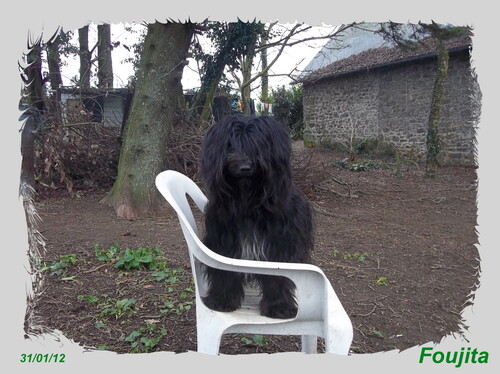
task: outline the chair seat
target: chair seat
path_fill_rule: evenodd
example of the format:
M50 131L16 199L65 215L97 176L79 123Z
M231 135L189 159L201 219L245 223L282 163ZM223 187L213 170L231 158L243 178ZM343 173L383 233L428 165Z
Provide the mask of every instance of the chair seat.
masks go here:
M237 319L243 324L271 324L282 323L295 320L294 318L288 319L276 319L260 315L259 309L254 306L256 305L243 304L239 309L233 312L229 312L232 314L232 318ZM226 313L225 311L221 313Z
M250 286L245 287L245 297L242 303L241 308L231 313L234 314L234 317L241 320L244 323L254 323L258 324L263 323L272 324L290 321L292 321L296 318L284 319L276 319L260 315L259 305L261 298L260 291L258 288Z

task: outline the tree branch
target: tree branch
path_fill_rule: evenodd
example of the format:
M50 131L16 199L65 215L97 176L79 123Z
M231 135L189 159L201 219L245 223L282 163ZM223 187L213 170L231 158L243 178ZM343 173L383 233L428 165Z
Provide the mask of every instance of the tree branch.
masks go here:
M300 24L296 24L292 29L289 34L285 39L278 52L274 59L270 62L266 68L247 81L242 83L242 87L245 87L249 85L259 78L263 75L267 73L272 66L274 65L281 55L284 49L287 45L288 40L290 39L293 34L294 36L294 31L301 26Z
M324 36L313 36L291 42L290 39L295 36L312 28L310 25L303 29L298 29L304 24L295 24L293 28L288 33L286 36L275 42L263 45L262 47L256 49L256 53L259 53L266 49L280 46L277 54L272 61L268 64L266 68L258 73L249 80L241 84L242 88L248 86L268 72L270 69L277 61L284 51L285 47L289 47L312 40L331 39L348 29L356 25L354 21L353 23L342 25L336 28L331 32ZM291 78L289 79L296 80L291 77L292 72L296 70L298 65L287 75ZM273 23L270 27L274 27L277 23Z

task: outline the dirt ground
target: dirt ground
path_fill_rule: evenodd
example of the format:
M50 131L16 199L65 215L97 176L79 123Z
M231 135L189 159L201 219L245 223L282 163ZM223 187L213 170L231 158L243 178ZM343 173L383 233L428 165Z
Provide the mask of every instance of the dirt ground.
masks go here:
M327 275L352 321L354 328L354 338L351 348L352 353L369 353L396 349L401 350L429 342L438 342L445 336L463 331L462 310L471 303L471 296L476 287L480 261L476 245L476 169L471 167L441 167L439 177L433 181L424 177L423 166L409 161L403 163L401 176L395 175L395 159L358 157L354 166L367 165L370 170L354 171L343 160L346 156L335 151L305 148L295 143L296 179L316 210L316 244L313 260ZM40 291L33 302L33 312L28 321L28 331L59 329L69 338L85 346L122 353L160 351L196 351L195 305L187 250L176 216L170 213L163 216L128 220L117 218L112 209L99 203L106 191L79 191L79 198L60 194L39 201L35 204L42 219L39 228L46 241L46 250L43 256L44 270ZM116 267L118 255L107 261L97 259L95 245L109 252L114 244L123 249L158 248L175 277L158 279L153 270L144 268L125 271ZM300 339L296 337L227 335L223 339L220 353L229 354L300 351ZM129 308L117 301L135 300ZM58 272L56 265L67 262Z

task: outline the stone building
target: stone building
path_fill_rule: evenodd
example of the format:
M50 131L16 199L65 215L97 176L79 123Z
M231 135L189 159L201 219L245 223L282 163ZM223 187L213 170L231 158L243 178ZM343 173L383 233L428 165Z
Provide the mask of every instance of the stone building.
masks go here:
M301 77L303 88L304 120L304 141L315 144L341 144L345 147L377 144L378 149L390 149L419 158L425 155L427 128L437 64L437 59L432 40L423 40L420 50L409 52L385 43L365 29L350 35L348 50L337 50L341 57ZM470 165L475 163L475 138L480 108L480 93L475 74L471 66L471 39L467 36L448 41L446 45L450 56L448 75L446 81L439 129L442 142L441 163ZM325 56L327 45L318 55Z

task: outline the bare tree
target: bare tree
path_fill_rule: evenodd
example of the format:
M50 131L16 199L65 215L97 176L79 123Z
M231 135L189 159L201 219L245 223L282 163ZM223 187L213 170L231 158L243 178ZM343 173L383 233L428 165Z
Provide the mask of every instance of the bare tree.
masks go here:
M87 25L79 29L78 28L79 51L79 55L80 67L79 72L80 76L79 81L80 87L83 89L90 87L91 68L91 57L92 53L89 49L89 38L88 40L89 26Z
M288 47L314 40L333 38L354 24L344 25L333 29L327 35L308 35L308 32L313 31L313 27L299 23L287 28L275 22L268 24L258 22L246 23L239 21L231 23L216 23L217 32L213 32L208 35L212 38L214 45L219 46L212 58L204 60L205 67L199 96L204 96L208 92L214 92L222 77L226 68L230 71L238 85L242 99L244 113L248 114L250 110L249 105L250 101L251 85L259 79L264 79L263 89L266 90L266 80L272 68L282 55L283 51ZM206 101L196 101L196 105L200 105L204 102L205 110L211 105L213 97L206 96ZM263 65L256 69L254 65L255 57L260 55ZM267 58L272 50L273 54L272 59ZM285 74L291 77L293 70ZM207 90L208 86L211 91Z
M270 70L280 58L285 48L315 40L328 39L334 38L347 29L355 25L355 23L340 26L332 29L332 31L325 35L307 35L314 27L303 24L295 24L290 29L282 28L274 33L273 30L277 29L277 22L269 24L260 45L254 44L255 51L253 55L243 56L240 57L241 75L241 79L235 77L239 85L242 97L244 112L248 114L245 104L250 101L250 88L252 83L259 79L269 77ZM253 56L258 54L265 54L265 65L252 74L253 60ZM293 79L293 74L296 69L296 67L286 74L284 74ZM269 62L267 57L273 49L275 54Z
M98 88L113 88L113 79L112 56L111 32L111 28L109 24L103 24L97 26L98 30L98 40L97 44L98 54Z
M266 71L261 77L261 102L265 103L269 103L269 76L267 68L268 64L268 57L267 48L261 52L261 61L262 69ZM265 44L268 36L262 35L261 38L261 44ZM264 106L263 110L263 114L267 115L269 114L269 110L267 106Z
M360 146L366 142L370 137L374 135L372 132L369 133L360 126L360 122L356 117L355 112L349 104L343 103L338 107L339 121L335 123L335 128L338 132L338 137L337 139L349 153L349 160L354 161L356 156L357 150Z
M46 44L47 54L47 61L49 73L48 76L51 88L54 90L62 86L61 65L61 61L59 49L60 49L64 33L61 27L56 32L52 37Z

